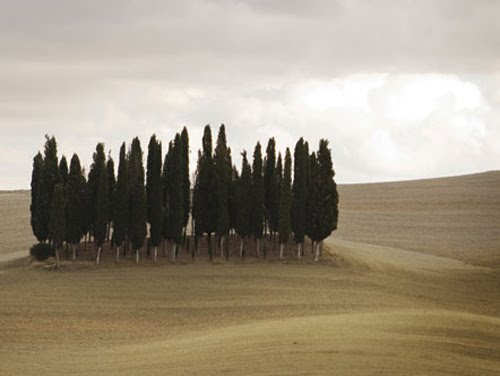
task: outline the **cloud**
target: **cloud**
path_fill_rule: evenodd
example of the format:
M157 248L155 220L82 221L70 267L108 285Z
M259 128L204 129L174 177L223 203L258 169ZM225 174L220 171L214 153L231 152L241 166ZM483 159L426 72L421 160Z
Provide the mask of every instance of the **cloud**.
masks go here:
M280 150L293 146L297 138L304 135L315 148L320 137L331 139L339 182L418 178L498 168L500 141L500 51L498 45L500 3L492 1L367 1L325 0L303 1L189 0L180 2L119 0L74 2L50 0L46 1L4 1L0 3L0 146L4 151L0 156L0 188L29 187L32 156L42 147L45 133L57 135L61 152L68 157L75 150L88 167L95 143L103 141L116 158L121 143L139 135L145 150L150 134L155 133L166 143L186 124L191 131L193 168L204 124L211 123L215 140L217 125L225 122L236 165L243 148L250 153L258 139L265 144L269 136L276 136Z

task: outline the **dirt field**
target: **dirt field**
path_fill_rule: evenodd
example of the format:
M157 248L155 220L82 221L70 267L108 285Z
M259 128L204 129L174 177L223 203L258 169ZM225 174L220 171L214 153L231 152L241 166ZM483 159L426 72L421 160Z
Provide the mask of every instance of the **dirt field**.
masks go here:
M340 233L326 242L325 260L315 266L308 257L304 262L257 262L254 258L210 265L204 257L192 265L186 254L177 266L161 257L159 266L144 258L138 267L128 258L119 265L113 264L108 253L99 269L89 261L74 264L66 260L59 272L31 266L26 259L12 262L0 268L0 375L114 375L252 374L285 375L333 374L350 375L477 375L498 375L500 371L500 272L498 266L499 247L494 225L498 219L498 195L492 187L500 182L500 173L490 173L471 177L382 185L341 186L342 220ZM0 195L2 228L0 248L3 255L21 250L33 241L29 236L29 215L23 214L29 196ZM469 203L469 196L456 187L472 184L484 193L476 195L481 212ZM470 227L469 237L463 236L460 241L451 240L461 223ZM18 228L20 242L4 238L5 229ZM379 216L385 218L387 239L380 232ZM5 207L18 222L5 220ZM391 214L401 213L402 221L392 220ZM410 226L405 225L411 213L415 214ZM456 244L448 253L445 244ZM398 194L398 184L407 192ZM482 244L477 249L477 260L473 244ZM92 259L90 249L85 258ZM432 227L425 218L434 220Z

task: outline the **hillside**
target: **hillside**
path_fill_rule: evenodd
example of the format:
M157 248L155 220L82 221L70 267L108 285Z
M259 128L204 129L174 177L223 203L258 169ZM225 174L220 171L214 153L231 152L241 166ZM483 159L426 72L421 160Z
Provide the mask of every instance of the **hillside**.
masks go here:
M434 179L387 183L344 185L339 185L340 203L340 212L339 229L334 236L346 240L413 250L430 254L455 258L473 264L500 267L500 171L495 171L463 176Z

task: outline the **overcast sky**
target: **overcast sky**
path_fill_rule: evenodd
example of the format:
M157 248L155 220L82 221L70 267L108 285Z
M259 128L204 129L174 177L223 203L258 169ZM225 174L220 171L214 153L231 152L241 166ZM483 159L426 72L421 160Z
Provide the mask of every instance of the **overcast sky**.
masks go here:
M56 135L60 152L69 158L76 151L88 168L96 142L103 142L116 161L120 144L138 134L145 150L151 134L156 133L165 144L187 124L191 139L191 159L194 166L204 124L211 123L215 139L218 126L224 122L235 158L243 148L251 152L257 140L265 145L269 136L274 136L281 151L303 135L316 149L319 138L330 139L338 182L361 182L431 177L500 169L500 1L435 1L233 0L136 1L128 0L44 1L0 0L0 189L29 188L33 154L42 149L45 134Z

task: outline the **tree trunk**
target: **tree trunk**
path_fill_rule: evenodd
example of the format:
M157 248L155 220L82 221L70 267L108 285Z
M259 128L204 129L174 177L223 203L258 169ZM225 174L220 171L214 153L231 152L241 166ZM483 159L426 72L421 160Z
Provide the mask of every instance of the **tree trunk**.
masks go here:
M72 260L75 261L76 259L76 245L74 244L72 244Z
M159 246L155 246L154 249L154 262L156 265L157 261L158 247Z
M60 262L59 251L59 247L55 247L56 264L56 268L59 269L60 267Z
M260 258L260 240L258 237L256 240L256 254L257 258Z
M174 242L172 250L172 257L171 261L175 263L176 261L176 254L177 244Z
M239 254L240 252L240 258L243 258L243 237L240 236L240 249Z
M280 260L283 260L284 247L284 243L280 243L280 257L279 255Z
M224 242L225 236L222 236L220 240L220 252L221 258L224 262Z
M316 242L315 244L316 250L314 261L317 262L319 260L320 246L320 242Z
M139 262L139 249L137 249L136 252L136 264L140 263Z
M320 243L320 255L322 258L323 254L323 240L321 240Z
M213 258L212 255L212 249L211 234L209 233L208 235L207 233L208 250L209 255L209 259L211 262Z
M116 251L116 257L115 261L118 265L119 262L120 254L120 246L117 246Z
M298 243L297 246L297 256L300 261L301 258L301 243Z
M99 265L101 252L102 247L100 245L97 250L96 263L96 265Z

